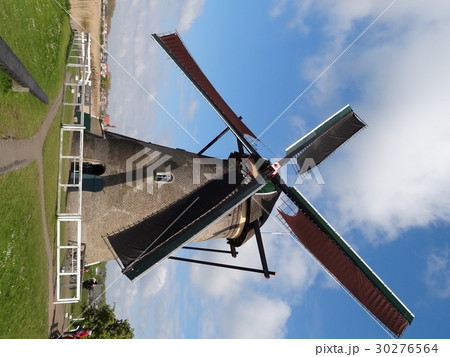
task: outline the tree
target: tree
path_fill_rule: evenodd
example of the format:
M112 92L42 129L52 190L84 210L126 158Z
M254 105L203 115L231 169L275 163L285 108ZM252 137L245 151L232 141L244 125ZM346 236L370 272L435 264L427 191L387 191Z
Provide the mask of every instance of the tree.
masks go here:
M85 318L83 325L88 329L93 331L90 338L103 339L126 339L134 337L134 330L131 326L128 320L117 319L114 312L115 308L106 304L98 308L92 307L93 306L84 307L83 317Z

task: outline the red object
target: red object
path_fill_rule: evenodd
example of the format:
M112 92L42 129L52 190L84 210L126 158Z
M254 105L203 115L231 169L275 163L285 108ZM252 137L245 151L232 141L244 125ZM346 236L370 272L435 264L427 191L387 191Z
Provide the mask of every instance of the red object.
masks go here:
M154 35L160 42L163 46L164 50L173 58L176 63L207 100L218 112L226 120L242 135L248 135L256 139L256 137L227 104L207 78L186 48L177 32L162 36Z
M270 169L273 171L269 174L268 179L272 179L274 177L278 174L278 170L280 169L281 165L277 162L273 163L275 164L270 165Z
M82 329L80 330L76 333L74 338L83 338L88 336L89 334L90 336L90 330L86 329Z
M278 211L292 230L297 238L323 265L361 304L396 335L400 336L405 329L409 324L407 319L400 312L375 285L329 237L325 234L300 210L295 216L291 216L281 211Z

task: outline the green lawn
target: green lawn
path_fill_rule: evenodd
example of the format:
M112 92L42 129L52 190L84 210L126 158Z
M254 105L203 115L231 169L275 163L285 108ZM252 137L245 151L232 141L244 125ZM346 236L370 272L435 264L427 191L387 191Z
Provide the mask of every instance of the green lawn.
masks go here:
M0 0L0 35L12 49L48 96L51 103L56 97L64 77L67 48L71 34L68 16L54 0ZM5 74L0 73L0 138L10 137L21 138L33 135L39 128L42 120L49 107L28 93L17 93L10 90L11 81ZM58 0L63 4L69 1Z
M43 338L48 337L48 315L47 311L48 293L48 271L47 258L42 230L37 164L33 163L24 169L5 174L0 176L0 192L1 196L0 205L0 315L0 338Z
M43 233L37 163L35 162L24 169L0 175L0 338L48 338L48 263ZM68 45L71 37L68 15L52 0L0 0L0 35L15 52L46 93L51 104L63 84ZM0 139L5 137L22 138L31 136L38 130L44 117L50 106L42 103L29 93L15 93L10 90L11 84L10 78L0 71ZM43 150L45 207L46 213L46 222L51 242L55 249L56 237L56 218L59 141L60 137L60 121L63 109L61 106L47 135ZM72 305L75 312L80 313L81 304ZM57 0L67 8L69 0ZM87 291L83 291L83 302L87 302ZM72 95L67 91L66 96ZM86 277L94 274L90 272Z
M37 163L35 162L24 169L0 175L0 338L48 338L48 264L43 233ZM15 52L49 97L50 103L54 100L63 83L68 45L71 37L68 15L62 10L54 0L0 0L0 35ZM15 93L10 90L11 79L0 71L0 138L7 137L21 138L33 135L39 128L44 117L50 106L42 103L29 93ZM56 210L59 140L61 110L57 115L49 131L43 149L45 203L47 224L51 242L55 243ZM68 0L57 0L67 5Z

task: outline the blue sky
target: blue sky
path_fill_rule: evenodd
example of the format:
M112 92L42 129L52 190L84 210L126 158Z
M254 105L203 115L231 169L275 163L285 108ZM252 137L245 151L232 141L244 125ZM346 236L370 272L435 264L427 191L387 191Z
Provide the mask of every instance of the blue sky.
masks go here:
M450 329L450 209L450 142L449 97L450 89L450 3L437 0L339 1L318 0L226 1L186 0L118 1L109 40L109 59L112 82L108 110L117 132L141 139L197 152L224 128L223 123L151 38L149 34L178 30L194 58L228 103L256 135L261 135L260 152L269 158L282 157L285 148L348 103L369 126L320 166L320 174L326 184L318 184L314 176L297 186L417 317L403 338L448 338ZM122 276L116 263L109 263L107 301L116 303L117 316L129 319L138 338L388 338L387 334L346 292L341 289L303 249L286 234L269 234L283 231L274 217L262 228L269 265L278 275L268 280L259 275L166 261L134 284ZM257 267L260 263L255 242L250 242L239 250L239 261L216 257L225 262ZM236 148L235 139L229 133L208 154L223 157ZM212 241L207 245L223 249L226 242Z

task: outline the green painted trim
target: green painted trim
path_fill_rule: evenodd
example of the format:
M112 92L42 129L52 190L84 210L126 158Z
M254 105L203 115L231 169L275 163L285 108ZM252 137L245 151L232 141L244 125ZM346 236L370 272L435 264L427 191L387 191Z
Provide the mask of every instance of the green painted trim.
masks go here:
M266 180L266 184L257 192L260 193L264 193L262 194L268 193L272 193L276 191L276 187L272 181L268 180Z
M375 285L386 297L402 314L410 324L413 322L414 316L409 310L395 295L387 286L349 245L320 214L308 201L295 187L288 187L293 196L289 197L297 203L299 208L309 215L312 220L317 224L322 231L330 236L330 237L368 277Z
M247 199L263 186L256 180L252 180L249 184L239 187L239 192L233 195L217 206L211 211L188 227L179 234L176 235L165 242L154 251L143 257L140 261L133 265L133 268L129 270L125 270L124 273L130 280L134 280L161 261L169 256L182 246L190 241L193 237L201 232L232 209Z
M295 155L304 148L308 146L313 140L315 138L325 132L328 128L353 111L354 110L348 105L332 116L314 129L298 141L286 149L286 156L290 157Z

